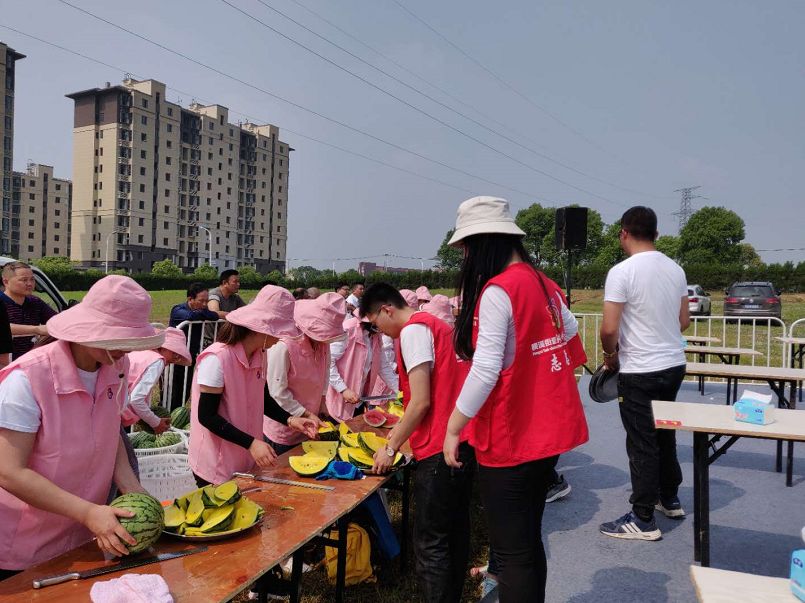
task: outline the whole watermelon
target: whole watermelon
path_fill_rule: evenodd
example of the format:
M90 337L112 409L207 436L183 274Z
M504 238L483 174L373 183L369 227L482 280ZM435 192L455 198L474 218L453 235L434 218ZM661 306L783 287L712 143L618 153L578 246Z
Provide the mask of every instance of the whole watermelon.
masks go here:
M137 553L145 550L157 541L164 527L164 513L162 507L158 501L148 494L136 493L129 493L118 497L111 502L110 507L125 509L136 513L132 518L118 517L119 522L138 543L134 546L126 544L131 553Z
M184 407L179 407L173 410L171 414L171 425L178 429L187 429L190 422L190 412L188 408L183 406Z

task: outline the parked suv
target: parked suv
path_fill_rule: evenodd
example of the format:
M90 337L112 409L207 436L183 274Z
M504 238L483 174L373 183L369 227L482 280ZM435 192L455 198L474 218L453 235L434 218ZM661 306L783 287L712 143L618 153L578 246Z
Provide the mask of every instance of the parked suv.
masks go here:
M60 312L76 302L67 302L62 295L54 283L50 280L48 276L35 266L31 265L35 280L35 287L34 294L41 298L52 307L55 311ZM8 257L0 256L0 270L7 264L18 260ZM2 287L2 282L0 282L0 290Z
M689 311L691 315L711 316L711 299L709 294L705 292L701 286L688 284L687 286L689 301Z
M739 282L733 284L726 292L726 296L724 300L724 315L727 316L748 318L761 317L781 318L782 311L780 293L770 282Z

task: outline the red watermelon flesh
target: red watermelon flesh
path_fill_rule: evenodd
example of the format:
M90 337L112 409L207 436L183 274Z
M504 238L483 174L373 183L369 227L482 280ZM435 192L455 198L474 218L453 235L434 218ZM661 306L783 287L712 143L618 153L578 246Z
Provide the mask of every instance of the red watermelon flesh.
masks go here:
M387 420L386 416L381 411L375 410L369 410L363 414L363 419L369 426L374 427L381 427Z
M385 412L381 411L385 417L386 421L385 422L384 427L391 427L395 425L400 421L400 417L397 416L390 413Z

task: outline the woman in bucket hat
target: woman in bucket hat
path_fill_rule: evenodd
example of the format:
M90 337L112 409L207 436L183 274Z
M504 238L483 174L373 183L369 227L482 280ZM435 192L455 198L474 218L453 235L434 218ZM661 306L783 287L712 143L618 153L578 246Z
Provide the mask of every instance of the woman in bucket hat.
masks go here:
M291 416L272 399L266 386L266 350L283 338L295 339L301 335L294 322L294 299L287 289L267 284L250 304L232 311L226 317L227 322L219 329L216 342L199 354L191 392L191 436L189 448L189 463L199 485L218 484L231 479L233 472L249 472L255 465L261 468L271 466L276 460L276 453L263 439L262 429L264 414L312 438L317 436L316 422L307 418Z
M126 400L127 352L159 348L166 337L149 323L151 299L145 290L128 277L114 275L103 278L92 286L82 302L53 317L48 324L49 333L58 341L33 350L0 371L0 571L0 578L35 565L75 548L95 536L100 550L111 555L127 555L126 543L136 543L117 520L132 513L104 505L113 481L121 492L145 492L130 467L120 435L120 416Z
M457 456L461 431L470 421L470 440L478 460L480 489L486 511L490 542L498 568L500 602L545 601L546 560L541 538L541 519L558 455L588 441L587 427L565 338L560 288L534 267L522 243L523 231L517 226L504 199L477 196L460 204L455 232L448 244L464 247L464 258L459 279L459 290L463 304L456 322L455 348L460 357L472 360L472 366L448 423L443 452L448 466L459 467Z
M328 384L329 356L329 344L342 339L346 336L343 326L346 304L342 296L336 293L326 293L314 300L297 300L294 309L294 319L303 336L299 338L283 338L269 353L268 389L272 396L285 411L296 417L305 417L320 424L319 415L326 413L325 398ZM304 434L291 430L284 424L267 417L263 424L263 432L273 446L276 453L281 454L292 448L305 438Z

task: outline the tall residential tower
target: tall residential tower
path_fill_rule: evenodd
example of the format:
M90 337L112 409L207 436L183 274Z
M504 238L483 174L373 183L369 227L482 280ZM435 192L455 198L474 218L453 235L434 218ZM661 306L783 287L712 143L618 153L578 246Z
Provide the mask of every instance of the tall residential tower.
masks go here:
M9 255L15 258L19 252L19 220L13 200L13 162L14 116L15 62L26 57L0 42L0 92L3 96L0 100L0 139L2 143L0 150L0 166L2 166L2 179L0 191L2 207L0 234L0 255Z

